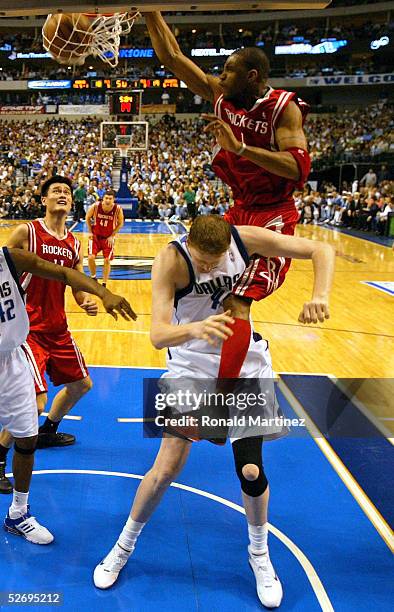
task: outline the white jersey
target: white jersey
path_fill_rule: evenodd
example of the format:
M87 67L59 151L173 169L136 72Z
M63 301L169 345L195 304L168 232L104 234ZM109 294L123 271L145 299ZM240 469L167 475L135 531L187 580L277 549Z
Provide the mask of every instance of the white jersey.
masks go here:
M186 261L189 270L190 282L186 288L176 292L172 323L178 325L203 320L212 315L223 313L223 301L231 292L234 285L245 270L249 263L249 257L236 228L231 226L232 236L230 246L219 266L208 273L198 273L194 266L193 261L187 246L187 235L172 243ZM196 397L202 391L209 393L215 393L220 362L222 343L214 347L204 340L193 339L183 344L169 348L167 356L167 371L162 376L159 386L162 393L177 393L181 390L194 393ZM262 391L267 400L267 408L260 411L265 417L274 418L279 415L279 408L275 396L272 366L267 341L252 329L247 355L241 369L240 379L250 379L250 391L257 393ZM244 437L263 435L266 440L278 438L288 433L281 423L251 429L250 425L237 423L229 428L229 437L232 441ZM188 408L177 406L178 412L187 412ZM242 414L235 407L230 416ZM251 412L246 414L255 415L257 409L252 407Z
M17 273L7 248L4 247L0 249L0 352L11 351L25 342L29 331L29 321L25 306L24 292L20 285Z
M172 243L186 261L189 270L190 280L189 285L176 293L175 298L173 318L172 322L176 325L203 320L210 316L223 313L223 301L231 292L233 287L245 270L249 262L248 254L236 228L231 226L232 236L230 246L222 260L221 264L208 273L198 273L194 266L186 242L186 235ZM181 376L192 375L197 378L217 377L222 346L219 342L217 346L213 346L203 340L193 339L179 346L169 348L167 358L167 366L170 376ZM267 343L261 336L252 330L249 349L240 376L246 378L257 377L261 376L261 366L271 364Z

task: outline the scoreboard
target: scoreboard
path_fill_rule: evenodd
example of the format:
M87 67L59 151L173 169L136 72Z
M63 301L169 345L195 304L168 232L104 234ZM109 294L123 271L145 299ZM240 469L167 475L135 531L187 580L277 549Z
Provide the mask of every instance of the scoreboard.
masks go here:
M110 96L110 115L140 115L140 110L141 92L139 91L124 92L118 91L120 92L112 92Z
M106 91L117 91L135 88L145 89L150 88L177 88L182 87L181 81L176 78L148 78L133 79L125 77L111 78L101 77L95 78L89 77L91 78L77 78L72 81L72 89L84 90L88 89Z

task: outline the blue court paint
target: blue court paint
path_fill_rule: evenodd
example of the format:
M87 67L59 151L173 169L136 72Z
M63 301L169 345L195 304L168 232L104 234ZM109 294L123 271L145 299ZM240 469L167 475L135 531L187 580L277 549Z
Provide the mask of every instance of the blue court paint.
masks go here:
M216 502L187 491L171 488L143 532L132 557L115 587L106 593L95 590L91 578L94 567L114 543L127 517L139 480L110 476L79 474L48 474L34 476L31 494L32 511L56 536L55 544L47 547L34 546L15 536L0 533L0 590L64 591L64 611L73 611L83 605L85 610L119 610L143 612L197 610L201 612L224 611L239 612L263 610L255 592L254 578L247 564L247 534L245 518L238 512ZM290 438L264 444L264 461L271 488L270 521L301 548L315 568L336 610L347 612L370 610L373 596L373 610L391 610L389 575L392 564L390 552L312 439ZM90 368L95 387L80 402L74 412L83 417L82 421L65 421L60 429L77 435L75 447L37 451L35 468L120 471L143 475L151 465L159 446L159 440L142 438L142 424L121 424L116 418L141 416L142 376L157 377L158 369ZM213 493L240 504L241 498L230 446L219 447L204 442L193 445L187 465L176 481ZM303 569L288 548L270 534L271 557L284 586L285 595L281 610L318 611L320 607ZM286 413L296 416L279 391L279 400ZM0 511L5 512L11 498L1 496Z
M171 235L172 233L167 224L163 221L143 221L126 219L124 224L118 233L125 234L167 234ZM183 234L186 230L182 223L171 223L171 229L177 234ZM75 232L83 232L88 233L87 224L83 221L76 224L72 231Z
M282 375L283 380L299 401L345 465L389 525L394 529L394 490L392 486L392 481L394 470L394 449L392 445L374 425L329 378L321 376L306 376Z

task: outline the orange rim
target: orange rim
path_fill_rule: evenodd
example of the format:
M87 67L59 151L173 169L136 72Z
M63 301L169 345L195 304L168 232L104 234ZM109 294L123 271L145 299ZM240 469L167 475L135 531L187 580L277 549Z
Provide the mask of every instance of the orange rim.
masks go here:
M110 17L114 15L113 13L108 13L104 14L100 13L96 13L92 14L88 13L82 13L86 16L90 18L96 18L100 16Z

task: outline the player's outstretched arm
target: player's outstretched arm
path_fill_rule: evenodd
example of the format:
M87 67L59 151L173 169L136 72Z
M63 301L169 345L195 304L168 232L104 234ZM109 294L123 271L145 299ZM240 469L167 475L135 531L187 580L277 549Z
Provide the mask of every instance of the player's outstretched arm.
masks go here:
M172 319L176 290L181 288L176 285L184 266L187 270L185 262L177 253L174 247L168 246L159 253L154 262L152 269L152 312L150 336L153 346L158 349L177 346L196 338L204 340L212 345L225 339L233 333L226 324L234 322L229 312L209 317L206 320L177 325L172 324Z
M11 248L9 251L10 256L18 273L27 272L48 279L60 281L70 286L76 291L83 291L97 296L102 300L105 310L117 320L117 312L126 320L135 319L137 318L128 301L124 297L114 294L77 270L50 263L34 254L20 249Z
M162 63L174 73L176 77L184 81L190 90L213 103L214 97L220 93L219 79L210 75L205 74L198 66L183 54L175 37L166 23L160 12L144 13L147 26L155 52Z
M314 283L311 300L304 305L298 320L303 323L317 323L329 318L329 311L328 302L333 280L335 263L335 251L329 244L313 240L280 234L271 230L255 227L242 226L238 228L241 237L250 255L256 253L268 257L284 257L298 259L312 259L314 274Z

